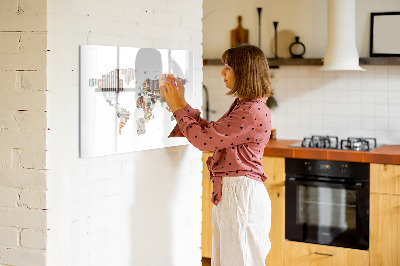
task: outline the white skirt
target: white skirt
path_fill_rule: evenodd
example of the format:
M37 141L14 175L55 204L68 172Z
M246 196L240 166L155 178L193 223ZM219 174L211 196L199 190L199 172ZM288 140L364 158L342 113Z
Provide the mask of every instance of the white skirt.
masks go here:
M263 183L244 176L238 177L222 177L222 195L221 200L217 206L213 205L212 218L213 227L212 248L212 266L260 266L265 265L265 259L271 247L269 235L271 224L271 202L267 191Z

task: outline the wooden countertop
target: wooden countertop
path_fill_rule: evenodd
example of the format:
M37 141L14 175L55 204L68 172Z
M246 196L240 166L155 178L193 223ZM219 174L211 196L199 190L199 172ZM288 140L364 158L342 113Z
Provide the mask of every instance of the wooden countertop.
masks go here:
M302 141L300 140L270 140L264 151L264 156L271 156L291 158L311 159L322 160L347 161L356 162L374 163L393 164L400 164L400 145L384 145L368 152L364 151L338 150L324 149L312 148L290 147L289 145Z

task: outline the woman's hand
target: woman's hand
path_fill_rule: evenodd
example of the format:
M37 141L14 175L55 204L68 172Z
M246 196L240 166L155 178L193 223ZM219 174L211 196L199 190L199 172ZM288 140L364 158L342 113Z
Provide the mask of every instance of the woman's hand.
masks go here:
M172 77L171 79L177 84L178 88L178 94L180 105L184 108L186 107L187 103L185 99L185 88L179 80L178 78ZM169 76L168 78L170 78Z
M160 89L162 90L166 102L172 112L175 112L176 110L185 108L186 104L183 107L182 100L182 95L181 97L182 92L179 92L180 88L179 89L173 84L177 84L179 87L179 83L182 87L184 86L179 82L180 83L175 82L178 80L168 77L167 80L164 85ZM184 93L184 89L183 89L183 93ZM184 101L184 96L183 99Z

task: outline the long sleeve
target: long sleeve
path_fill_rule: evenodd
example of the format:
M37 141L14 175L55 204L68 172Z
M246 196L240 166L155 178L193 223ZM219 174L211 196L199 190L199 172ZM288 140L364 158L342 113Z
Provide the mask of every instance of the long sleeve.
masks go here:
M192 108L188 103L184 109L188 116L192 118L199 123L202 127L206 127L209 123L208 121L200 117L200 110ZM180 130L178 123L171 132L169 136L167 137L185 137Z
M232 147L232 150L235 146L250 142L254 142L255 138L251 132L255 130L255 126L257 122L254 116L251 112L249 108L236 108L216 122L212 122L207 124L198 121L189 115L182 109L176 111L174 115L178 123L180 131L189 141L194 146L202 151L207 151ZM263 127L262 122L259 126Z

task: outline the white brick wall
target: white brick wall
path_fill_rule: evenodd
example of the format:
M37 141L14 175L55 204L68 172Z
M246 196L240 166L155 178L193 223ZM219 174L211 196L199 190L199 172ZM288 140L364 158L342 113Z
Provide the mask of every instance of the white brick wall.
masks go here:
M46 207L46 125L46 51L47 47L46 20L46 7L47 1L37 1L33 3L26 1L5 0L0 3L0 114L0 265L45 265L46 233L47 218Z
M120 266L141 265L201 265L201 178L202 174L201 153L190 146L185 146L85 159L79 159L79 45L83 44L180 49L194 50L195 99L192 106L199 107L202 103L202 0L152 0L146 1L116 0L65 0L67 1L48 1L48 69L47 73L48 87L48 123L47 146L48 190L47 197L49 213L48 217L47 264L60 266L81 265L116 265Z

